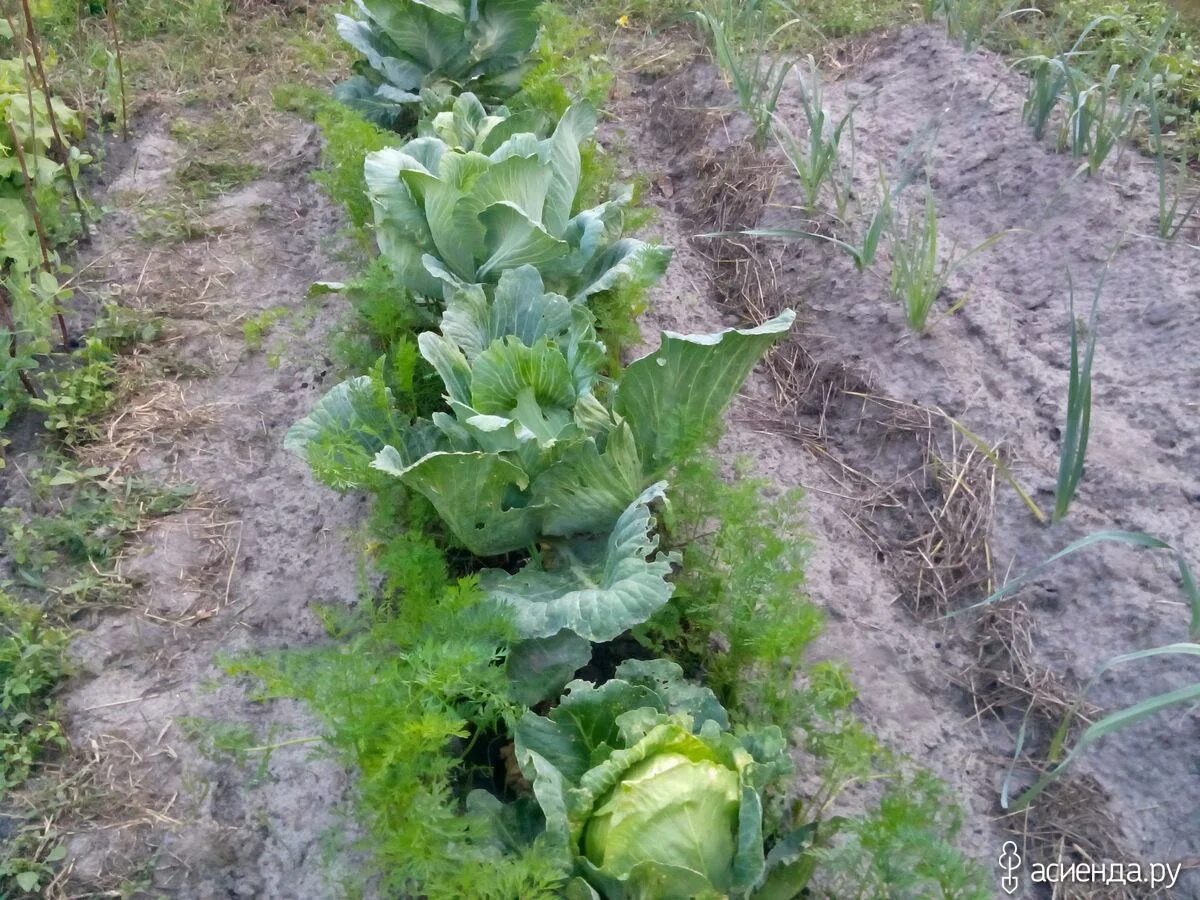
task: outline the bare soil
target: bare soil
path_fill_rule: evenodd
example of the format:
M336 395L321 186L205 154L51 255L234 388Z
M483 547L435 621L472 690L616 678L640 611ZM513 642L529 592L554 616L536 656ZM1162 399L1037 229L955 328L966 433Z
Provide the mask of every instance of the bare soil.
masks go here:
M1188 639L1188 612L1171 558L1106 543L1064 560L992 614L945 618L1084 534L1114 528L1150 532L1200 561L1200 391L1200 251L1195 233L1170 245L1156 239L1157 194L1152 163L1128 147L1093 179L1074 174L1078 162L1033 138L1020 119L1026 81L992 53L965 53L934 27L915 27L848 48L824 74L833 121L854 107L854 183L864 229L882 164L896 184L899 159L927 152L943 258L1007 229L1020 229L965 265L951 280L925 337L910 333L887 285L887 253L864 275L829 242L696 237L715 231L777 226L849 237L829 218L808 221L798 186L779 151L747 152L747 126L715 67L699 59L674 76L630 75L611 133L631 148L634 169L648 177L663 241L677 251L645 326L695 333L796 307L802 317L791 341L751 381L733 410L721 452L746 457L782 488L804 487L814 549L808 570L810 595L830 616L817 654L849 662L860 690L860 713L885 740L946 779L967 808L964 847L990 869L1003 841L1016 834L1028 860L1170 861L1186 867L1173 896L1200 896L1200 787L1195 752L1200 720L1195 708L1176 707L1098 744L1030 812L1012 816L999 806L1000 789L1028 709L1026 748L1041 753L1064 710L1105 660L1120 653ZM1068 368L1068 269L1082 317L1111 255L1101 299L1092 429L1085 479L1067 520L1050 528L1039 523L982 453L949 426L941 409L1000 450L1019 482L1045 511L1051 510ZM1131 664L1087 694L1094 706L1107 711L1194 681L1200 671L1177 660ZM777 112L803 143L806 126L793 72ZM920 208L923 183L901 195L903 214Z
M340 811L351 782L341 763L320 756L320 726L299 703L255 698L252 686L224 675L223 659L319 642L326 635L313 609L318 604L349 604L358 598L352 536L365 502L313 484L305 465L282 449L283 434L327 389L329 333L340 312L305 299L312 282L341 275L333 254L340 219L309 178L320 148L315 128L288 117L252 154L263 176L191 211L190 241L145 235L148 220L176 204L171 188L184 153L170 135L168 116L139 121L134 146L106 175L108 182L97 202L112 208L80 263L82 293L93 298L107 296L164 321L164 339L124 363L136 371L137 390L101 429L106 439L84 450L87 460L111 468L110 479L142 475L161 483L191 485L197 491L186 509L153 521L131 545L116 575L132 584L130 608L85 614L72 650L76 672L61 694L72 757L102 798L100 808L58 824L68 839L70 894L137 885L144 895L197 898L329 896L338 868L354 857L339 850L353 834L353 824ZM242 324L269 309L282 316L259 350L247 348Z

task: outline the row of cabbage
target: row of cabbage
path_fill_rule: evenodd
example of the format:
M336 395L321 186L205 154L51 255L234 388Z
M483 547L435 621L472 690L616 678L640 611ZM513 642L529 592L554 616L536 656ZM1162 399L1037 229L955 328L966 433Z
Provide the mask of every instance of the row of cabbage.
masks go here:
M613 187L608 201L581 209L582 151L596 128L596 111L580 101L554 121L536 111L512 115L500 104L519 86L538 33L535 0L360 0L358 17L339 16L338 31L362 56L336 96L371 120L401 133L396 145L367 154L363 175L379 251L406 303L416 299L437 325L416 337L418 353L443 383L443 406L426 416L411 416L393 394L385 357L370 371L335 386L288 435L287 444L325 481L340 488L369 487L386 475L427 500L452 538L478 560L483 601L501 613L511 629L503 662L512 697L529 708L511 724L516 762L531 791L514 800L473 793L467 805L510 822L529 820L516 807L536 809L534 830L561 863L565 896L598 898L797 897L812 870L797 852L812 835L764 835L764 793L792 773L788 745L779 727L737 728L711 689L688 681L673 660L624 659L604 683L571 679L604 649L605 660L621 654L612 642L670 604L680 558L659 547L658 521L674 467L704 445L755 363L793 324L791 310L756 327L698 335L662 333L658 349L621 367L614 364L593 309L608 294L651 286L664 272L671 252L624 233L629 193Z

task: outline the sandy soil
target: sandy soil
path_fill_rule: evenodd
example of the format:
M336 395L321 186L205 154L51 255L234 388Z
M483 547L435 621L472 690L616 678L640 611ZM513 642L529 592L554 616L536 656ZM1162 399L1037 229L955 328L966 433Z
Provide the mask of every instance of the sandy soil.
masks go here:
M283 433L326 389L328 334L340 310L325 311L305 299L312 282L341 275L331 255L339 218L309 179L319 145L316 130L293 119L253 153L264 177L215 200L203 216L203 237L181 242L139 240L137 212L164 203L181 153L163 121L150 118L137 127L136 147L111 177L102 201L114 207L84 260L87 294L107 294L165 319L165 339L152 351L162 372L106 426L106 446L89 451L121 477L141 473L161 482L191 484L198 492L188 508L153 522L128 552L120 573L135 583L132 609L92 615L72 648L78 672L62 692L66 728L75 751L92 758L94 774L112 804L96 821L67 822L73 885L79 890L107 887L135 875L153 895L193 898L329 896L331 864L325 857L350 825L340 812L350 781L340 764L319 755L319 742L285 743L321 735L320 727L298 703L255 700L251 687L224 676L220 658L321 641L325 632L313 612L314 603L352 603L358 595L350 536L364 508L360 498L343 498L312 482L305 466L282 449ZM259 352L245 347L242 321L274 307L286 312ZM242 761L213 749L214 736L240 728L254 745L286 744Z
M1028 859L1099 858L1196 863L1200 850L1200 786L1194 752L1200 721L1194 709L1176 708L1101 744L1027 816L1006 818L997 798L1022 716L1036 699L1029 743L1044 741L1059 705L1114 654L1187 639L1188 616L1170 560L1108 544L1063 561L1022 593L999 617L940 619L940 612L983 599L989 582L1026 569L1085 533L1114 528L1150 531L1200 561L1196 327L1200 312L1200 250L1154 240L1157 201L1151 163L1129 151L1093 179L1071 178L1076 162L1035 141L1020 121L1024 81L993 54L965 54L936 28L913 28L859 47L826 92L835 117L854 106L856 191L870 201L880 163L893 174L905 148L927 145L943 250L970 247L999 231L1023 228L959 270L933 317L963 299L965 307L917 338L906 331L900 306L887 292L887 253L873 272L857 274L848 257L824 242L717 242L692 236L722 228L819 226L804 219L801 196L777 151L758 158L742 153L746 129L716 71L701 61L672 77L635 79L616 114L639 171L648 175L664 241L677 247L675 259L645 321L648 327L696 332L733 323L728 302L766 314L794 305L804 321L767 373L758 373L735 408L722 451L746 456L782 486L804 486L815 551L809 569L810 592L831 618L818 653L849 661L861 691L861 712L883 738L932 768L958 792L969 814L964 844L988 866L1011 828L1025 841ZM1050 510L1067 382L1067 269L1075 280L1080 314L1117 243L1101 301L1092 438L1083 486L1067 521L1043 527L990 466L935 413L940 407L1004 450L1019 482ZM1197 668L1151 661L1099 684L1090 696L1101 708L1114 708L1196 679ZM793 75L778 113L803 140L805 124ZM953 560L936 552L939 527L961 543ZM1175 896L1200 896L1200 876L1183 875ZM910 188L900 207L909 211L922 197Z

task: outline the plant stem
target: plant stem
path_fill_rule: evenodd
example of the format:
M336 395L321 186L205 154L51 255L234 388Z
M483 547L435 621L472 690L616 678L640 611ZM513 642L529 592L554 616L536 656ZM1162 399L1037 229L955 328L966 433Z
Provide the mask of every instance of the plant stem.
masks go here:
M63 138L53 106L50 88L29 2L29 0L20 0L25 19L27 42L31 50L42 87L48 119L56 142L58 151L62 156L63 167L80 220L81 229L87 234L87 219L81 196L70 166L69 150Z
M9 330L9 352L14 361L17 357L17 339L15 322L12 315L10 299L4 288L0 285L0 323ZM27 393L31 396L38 396L36 391L26 372L18 369L18 376Z
M129 136L126 91L121 42L116 13L117 0L106 0L106 12L112 35L118 76L121 107L121 124L123 141L128 142Z
M42 258L42 267L45 272L52 273L53 265L50 258L49 243L35 195L22 144L11 117L8 124L16 157L23 177L26 200L35 226ZM64 317L61 311L56 309L55 314L61 335L63 349L69 347L69 337Z

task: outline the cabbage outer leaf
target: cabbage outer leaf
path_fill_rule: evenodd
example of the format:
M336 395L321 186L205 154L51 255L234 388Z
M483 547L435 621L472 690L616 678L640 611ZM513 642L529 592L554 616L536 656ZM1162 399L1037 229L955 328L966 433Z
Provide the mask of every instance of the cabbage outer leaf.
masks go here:
M610 640L629 628L644 622L668 601L674 588L666 579L676 558L673 554L658 553L649 504L665 495L665 482L650 486L620 515L600 554L590 541L565 542L552 548L559 562L548 570L533 559L516 574L494 569L481 571L480 583L492 600L510 607L516 632L523 638L547 638L566 628L589 640L598 642Z

